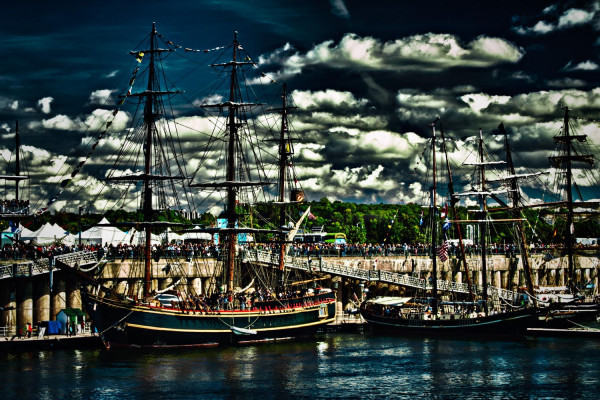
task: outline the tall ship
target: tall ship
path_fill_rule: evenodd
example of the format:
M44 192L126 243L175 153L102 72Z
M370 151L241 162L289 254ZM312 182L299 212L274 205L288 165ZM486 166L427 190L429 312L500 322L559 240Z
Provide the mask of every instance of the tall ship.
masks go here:
M548 233L547 242L557 242L556 247L546 250L543 263L566 270L565 279L559 280L539 282L535 289L535 297L540 306L537 325L533 328L550 329L587 329L591 327L598 329L600 325L594 324L600 316L600 300L593 265L583 265L585 260L599 259L599 248L597 244L577 242L577 236L593 230L586 229L585 223L597 223L600 212L598 172L593 170L596 157L586 135L578 127L577 118L571 118L569 107L564 107L563 123L559 133L554 137L555 149L549 160L552 168L548 185L551 196L543 203L527 206L540 212L538 217L551 223L551 229ZM585 269L589 271L592 266L591 274L584 274Z
M431 269L427 289L414 293L405 290L406 295L401 297L380 297L369 299L361 304L360 311L365 320L377 331L399 334L432 335L477 335L518 336L525 335L535 318L536 310L525 293L514 292L491 286L488 281L487 252L488 227L495 223L512 223L522 220L518 217L491 220L488 208L488 199L504 190L494 190L488 187L486 169L505 162L489 161L485 158L483 137L480 130L477 159L465 164L474 167L476 181L468 192L455 193L450 164L448 159L445 136L439 118L431 124L432 132L430 151L431 183L427 215L420 219L430 239ZM458 239L458 257L467 282L440 281L437 262L448 262L448 234L452 226L456 227ZM465 223L477 225L479 238L478 249L480 256L479 265L481 269L482 282L478 286L471 281L461 226ZM460 196L470 196L478 199L479 209L475 211L473 219L460 219L456 206ZM445 158L445 176L447 184L446 203L440 197L439 188L436 149L438 139ZM435 126L440 123L440 138L437 137Z
M301 221L294 221L289 217L304 218L309 212L304 203L304 193L291 171L294 139L290 133L289 118L289 97L285 85L279 93L280 103L269 110L259 101L247 97L255 91L248 86L247 71L256 72L257 66L238 39L236 31L231 44L203 52L227 58L223 61L217 57L211 67L216 75L214 92L186 107L172 105L171 99L182 94L164 74L163 61L179 50L191 55L202 50L185 49L166 39L153 25L144 46L131 52L139 64L133 71L128 89L122 93L119 107L131 104L137 107L132 113L131 126L123 131L111 158L114 164L101 173L108 187L118 187L108 192L114 207L137 206L139 220L110 224L136 231L141 241L135 247L138 257L131 271L143 271L143 281L125 288L101 284L91 275L82 297L91 319L106 347L162 347L207 346L292 338L314 335L319 328L335 320L335 292L311 284L311 277L285 268L284 257ZM187 261L161 253L152 240L156 233L166 231L195 234L204 239L202 246L212 257L213 276L201 286L176 277L175 271L190 267ZM183 208L207 206L214 203L221 204L220 214L212 223L194 227L172 221L168 216ZM271 248L271 259L261 263L252 253L258 246ZM195 122L203 128L189 127L191 119L181 118L191 108L202 117ZM270 115L278 115L278 123L269 122L259 111L264 109ZM197 137L187 137L178 131L183 126L196 133ZM170 284L159 288L157 275ZM137 92L133 82L141 82L143 87ZM190 148L191 143L202 143L198 148Z

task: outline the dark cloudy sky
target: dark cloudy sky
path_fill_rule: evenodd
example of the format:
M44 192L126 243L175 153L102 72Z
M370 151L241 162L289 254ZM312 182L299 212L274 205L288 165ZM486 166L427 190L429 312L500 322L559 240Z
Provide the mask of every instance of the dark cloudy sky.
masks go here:
M41 206L56 184L78 162L72 158L94 118L110 111L115 102L108 99L122 91L131 74L131 52L147 34L153 21L161 34L184 47L206 49L228 44L236 30L245 49L259 64L259 70L279 83L287 83L298 107L293 126L301 140L296 149L299 178L310 199L327 198L366 203L398 203L418 201L427 184L421 154L430 132L428 123L441 116L446 133L455 139L451 155L457 166L472 155L473 138L482 129L492 152L499 150L501 142L492 133L502 121L511 135L521 171L547 170L554 145L552 137L559 133L563 106L568 106L579 119L579 131L590 136L590 149L597 151L600 141L600 120L600 1L471 1L313 0L293 2L277 0L69 1L34 1L4 3L0 17L0 151L6 163L13 160L15 120L19 120L25 157L35 190L30 195ZM200 98L213 77L198 68L195 75L177 81L189 98ZM55 207L74 211L83 198L67 198L58 200ZM582 182L580 189L594 198L600 198L596 181ZM531 201L539 200L541 191L529 191ZM198 58L199 65L211 60Z

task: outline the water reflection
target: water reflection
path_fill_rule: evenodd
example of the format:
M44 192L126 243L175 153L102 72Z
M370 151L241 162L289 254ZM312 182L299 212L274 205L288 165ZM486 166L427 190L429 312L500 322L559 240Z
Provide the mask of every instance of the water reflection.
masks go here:
M71 398L94 399L133 399L250 398L269 399L286 397L319 399L354 398L421 398L425 397L512 398L562 397L593 398L600 392L600 385L597 375L597 361L600 356L600 344L594 341L575 341L560 339L536 339L521 341L489 341L407 338L345 334L323 336L307 341L271 343L237 347L174 351L61 351L11 355L0 353L0 367L3 372L3 383L0 387L0 396L5 399L16 398L59 399Z

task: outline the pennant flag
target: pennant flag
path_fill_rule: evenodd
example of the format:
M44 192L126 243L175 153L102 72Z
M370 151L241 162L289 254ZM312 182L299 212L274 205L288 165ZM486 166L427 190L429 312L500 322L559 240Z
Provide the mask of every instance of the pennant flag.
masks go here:
M437 254L441 261L444 262L448 259L448 252L447 254L448 246L448 242L446 241L444 241L440 248L437 250Z
M442 230L445 232L448 231L451 226L451 222L450 222L449 218L446 218L446 219L442 226Z
M310 220L314 220L318 219L311 213L313 212L309 212L308 216L306 217Z
M136 58L136 60L140 63L141 63L143 58L144 54L143 52L138 52Z
M422 226L424 221L423 218L423 211L422 211L419 223L420 226Z

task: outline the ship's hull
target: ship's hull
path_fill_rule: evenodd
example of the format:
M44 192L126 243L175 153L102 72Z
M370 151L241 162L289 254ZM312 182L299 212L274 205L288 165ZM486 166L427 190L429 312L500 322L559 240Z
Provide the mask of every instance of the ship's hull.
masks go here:
M546 308L541 308L537 314L537 324L533 327L545 329L567 329L585 327L587 323L596 322L600 314L600 303L594 302L571 302L562 304L554 304Z
M313 335L319 327L335 320L335 296L332 292L314 296L309 302L289 300L284 302L286 307L264 311L257 310L241 311L218 311L204 312L189 310L170 309L140 305L88 295L87 299L88 311L107 348L116 347L195 347L224 345L308 336Z
M457 336L483 335L488 336L524 336L535 319L535 309L523 309L515 311L484 316L457 318L453 319L437 318L425 319L423 315L417 315L413 318L405 318L397 316L376 315L365 307L361 307L361 314L371 327L373 331L405 335L434 336L434 335Z

